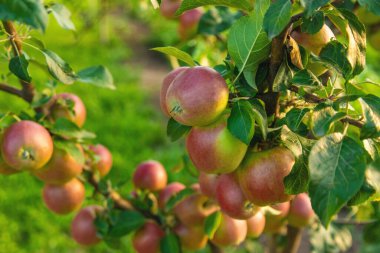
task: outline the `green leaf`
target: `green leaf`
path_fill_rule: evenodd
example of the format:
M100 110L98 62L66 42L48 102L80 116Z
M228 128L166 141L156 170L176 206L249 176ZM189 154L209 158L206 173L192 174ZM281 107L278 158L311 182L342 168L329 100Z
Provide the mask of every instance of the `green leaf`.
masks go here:
M337 41L331 41L321 50L320 55L319 55L322 60L333 67L341 73L346 80L350 79L352 76L352 67L347 57L348 53L347 54L347 49L344 45Z
M263 105L259 100L255 99L251 100L250 101L250 102L252 106L253 117L255 121L258 125L260 129L264 140L266 140L268 132L268 124L267 115L265 109Z
M312 115L313 128L312 129L313 132L316 137L322 137L328 133L329 133L332 128L334 123L340 120L346 116L347 115L343 112L337 112L331 107L328 106L321 109L314 111Z
M197 65L191 56L187 53L177 48L168 46L170 47L160 47L152 48L151 50L157 51L163 53L167 55L172 56L183 62L192 67Z
M371 138L376 138L380 136L380 98L374 95L370 94L358 100L360 101L362 107L364 119L365 119L365 123L362 129L361 130L361 137L362 139Z
M221 212L217 211L207 217L204 224L204 231L206 235L207 235L209 239L213 239L214 235L216 231L220 225L221 221L221 216L222 218Z
M327 227L330 221L335 214L358 192L364 181L364 177L366 165L365 156L365 152L361 146L352 139L339 133L335 133L319 139L311 151L309 157L309 164L311 179L309 189L309 193L313 208L323 225Z
M179 192L171 197L168 201L165 208L166 210L170 210L174 208L177 204L183 200L188 196L194 194L194 190L191 188L187 188L185 189L184 189Z
M65 84L71 84L76 80L76 76L74 72L68 63L67 63L61 58L56 54L49 50L45 49L42 51L45 56L46 62L48 66L49 73L56 79L61 82Z
M109 70L105 67L100 65L98 65L81 70L77 73L78 81L85 83L93 84L93 85L105 88L112 89L112 90L117 88L114 85L114 83L112 75Z
M80 141L86 139L92 139L96 137L96 135L90 132L81 129L74 123L65 118L58 118L52 127L49 128L50 132L65 139L72 139Z
M305 108L301 108L303 109L297 108L292 108L286 115L286 123L290 130L294 132L298 132L298 130L303 123L303 119L305 116L310 110L311 109Z
M232 12L228 7L218 6L209 10L203 15L199 23L198 28L198 33L202 34L211 35L216 35L230 28L234 22L242 16L242 12Z
M318 78L309 70L305 69L298 71L294 76L291 82L296 85L307 86L316 87L314 86L321 87L322 85L322 84Z
M310 17L313 13L315 11L329 2L331 0L301 0L301 5L305 7L305 13L306 17Z
M271 4L264 17L263 25L264 29L268 35L269 39L271 40L278 35L283 31L290 21L291 18L292 4L290 0L278 0Z
M179 9L177 10L176 15L180 15L184 12L188 10L203 6L209 5L213 5L222 6L232 7L243 10L250 11L252 8L250 1L246 0L238 0L240 1L232 0L183 0L183 1Z
M358 192L355 195L355 196L348 201L348 206L352 206L359 205L367 201L372 196L376 193L376 190L366 179Z
M323 26L325 23L325 17L323 12L321 11L316 11L312 16L308 17L303 17L301 27L302 32L303 32L310 34L314 34L321 30Z
M80 164L84 164L85 160L84 154L81 148L75 143L67 141L59 140L55 140L54 143L54 147L64 151L74 158L74 160Z
M372 12L379 16L380 16L380 1L378 0L358 0L359 4Z
M18 78L28 82L32 81L28 71L28 67L29 63L24 54L23 54L19 56L14 56L9 62L9 70L18 77Z
M31 26L31 27L45 31L48 19L48 15L44 7L43 3L39 0L2 0L0 3L0 20L8 20L17 21Z
M60 4L54 4L50 6L49 10L51 10L55 18L60 26L65 29L75 31L75 26L71 19L71 13L64 5Z
M191 129L191 126L189 126L183 125L179 123L172 118L170 118L167 125L167 136L169 136L172 141L175 141L179 139L184 135L188 133Z
M254 134L254 119L252 113L252 105L247 101L238 100L233 104L230 116L227 122L227 127L231 134L249 146L249 144Z
M124 210L126 211L121 212L117 218L113 226L111 227L108 235L112 237L121 237L126 235L138 229L143 226L145 222L145 218L140 212L136 211L128 210Z
M179 239L174 233L170 232L169 232L161 239L160 244L160 252L181 253L179 252L182 252L180 243Z

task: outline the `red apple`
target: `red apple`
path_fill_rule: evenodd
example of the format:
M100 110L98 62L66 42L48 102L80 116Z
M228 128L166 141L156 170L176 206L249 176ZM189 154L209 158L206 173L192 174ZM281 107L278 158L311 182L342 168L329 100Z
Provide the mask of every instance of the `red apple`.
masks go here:
M288 216L288 220L289 224L295 227L300 227L298 228L304 227L308 225L315 215L315 214L312 208L311 202L309 197L306 193L302 193L297 195L296 196L291 202Z
M97 235L97 231L94 222L98 213L102 211L102 207L93 205L94 206L89 206L80 210L75 217L72 222L71 227L71 233L74 240L79 244L87 246L94 245L100 242L101 240Z
M5 130L1 146L2 156L5 162L11 167L17 170L37 170L42 168L50 159L53 153L53 141L48 131L44 127L33 121L24 120L13 124Z
M205 126L215 121L222 113L226 109L229 93L227 85L222 76L216 71L208 67L194 67L183 71L183 73L177 76L169 87L166 97L166 106L172 117L181 124L191 126Z
M12 168L7 164L5 162L2 157L1 152L0 154L0 174L5 175L10 175L15 174L20 172L22 171L16 170Z
M149 190L152 191L157 191L162 189L166 186L167 182L167 174L162 164L156 161L151 160L142 163L138 165L134 173L133 178L133 182L136 188Z
M169 184L162 190L160 192L158 196L158 204L161 209L164 209L167 202L171 197L175 195L182 190L186 188L184 185L178 182L172 182L174 183Z
M270 206L274 209L280 213L276 214L272 214L268 212L267 211L266 218L266 219L264 231L267 233L279 233L281 230L285 225L287 221L286 218L289 212L290 207L290 203L288 202L283 202L285 203L281 203Z
M198 27L199 21L200 21L203 14L202 10L198 8L196 9L192 9L184 12L180 17L180 21L178 29L178 32L182 41L187 40L194 36L196 34Z
M163 238L165 234L163 230L161 229L159 225L152 221L149 221L145 223L143 227L138 230L134 235L132 240L133 246L134 249L139 253L159 253L160 251L160 242L161 238Z
M162 16L163 16L169 19L175 18L175 14L176 12L179 8L181 4L182 0L162 0L161 2L160 9Z
M253 238L257 238L263 233L265 226L265 215L262 213L264 212L259 211L253 216L247 220L247 237Z
M84 200L85 196L85 189L82 183L77 179L75 178L63 185L45 185L43 189L42 196L43 194L43 199L47 207L52 211L58 214L67 214L79 208L82 204Z
M208 239L204 232L203 226L186 226L182 224L178 224L174 229L174 231L178 236L183 247L188 250L194 251L202 249L206 246Z
M201 191L201 193L205 195L210 198L215 199L216 197L216 186L218 175L213 174L209 174L202 172L199 173L199 177L198 179Z
M289 174L295 161L293 154L287 149L283 147L278 147L260 152L248 151L247 154L242 163L237 171L241 188L248 200L250 200L254 205L263 206L289 201L293 196L285 193L285 189L283 181L285 177Z
M108 174L112 166L112 155L108 149L104 146L100 144L96 144L98 145L93 145L89 146L89 149L94 152L95 155L98 156L99 160L93 165L93 168L97 170L99 173L101 177L103 177Z
M63 93L53 96L53 104L50 109L51 115L54 119L65 118L71 121L80 127L83 126L86 119L86 109L84 104L80 98L74 94L68 93ZM72 108L70 108L72 102Z
M234 245L238 245L244 241L246 237L247 233L247 222L244 220L238 220L234 219L223 213L222 214L221 222L214 235L214 236L211 241L216 245L220 247L225 247Z
M170 85L177 76L182 73L186 70L190 68L187 67L179 67L170 72L164 79L162 85L160 93L160 105L163 112L166 116L170 117L170 114L166 106L166 96L168 89ZM169 1L171 0L166 0Z

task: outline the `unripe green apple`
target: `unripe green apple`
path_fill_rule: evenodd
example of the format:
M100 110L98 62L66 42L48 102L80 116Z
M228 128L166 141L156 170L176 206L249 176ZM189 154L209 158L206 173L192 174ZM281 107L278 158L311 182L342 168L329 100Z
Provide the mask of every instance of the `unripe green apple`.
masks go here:
M160 191L158 197L158 204L161 209L164 209L167 202L170 198L182 190L186 188L185 185L182 184L178 182L174 182L169 184L166 187Z
M206 127L193 127L187 137L186 142L186 146L190 159L198 170L202 172L215 174L218 173L229 173L235 170L239 165L243 159L248 147L247 145L231 134L227 127L227 119L228 115L224 114L217 121Z
M24 120L13 124L5 130L2 141L1 150L3 159L8 165L16 170L26 170L35 171L40 169L51 159L53 152L53 141L48 131L41 125L32 121Z
M77 179L75 178L65 184L61 185L48 185L48 184L44 186L42 194L44 202L49 209L54 212L58 214L67 214L79 208L82 204L84 200L85 196L85 189L82 183Z
M380 23L380 16L378 16L373 13L362 7L360 8L358 8L356 12L356 15L359 19L364 25L373 25L379 23Z
M166 105L170 114L175 120L184 125L193 126L205 126L210 124L216 120L226 108L228 101L229 91L226 83L222 76L212 68L200 66L198 67L193 67L183 71L184 72L176 77L169 87L166 97Z
M184 12L180 17L180 21L178 29L178 32L180 37L183 41L187 40L191 38L196 34L198 27L198 25L203 13L202 13L201 9L197 8L198 9L192 9Z
M269 233L279 233L284 226L286 224L287 220L286 218L289 212L290 207L290 203L288 202L285 202L277 204L270 206L275 210L279 212L280 213L274 214L267 212L266 215L266 220L265 225L264 232Z
M380 32L378 31L379 32L369 34L369 38L368 39L369 43L375 50L380 51Z
M319 54L323 47L327 44L333 39L335 39L335 36L331 29L325 24L324 24L322 28L318 32L314 34L310 34L297 31L292 31L291 35L297 43L309 51L315 54L315 55L319 55Z
M216 186L218 175L212 174L208 174L201 171L199 174L198 180L199 182L201 193L208 197L212 199L215 199L216 197Z
M247 237L253 238L257 238L263 233L265 226L265 216L262 211L258 211L255 215L248 219L247 220Z
M93 205L94 206L89 206L80 210L75 217L72 222L71 227L71 234L74 240L78 243L82 245L87 246L94 245L100 242L101 240L97 235L97 230L94 222L98 213L99 213L103 210L102 207Z
M223 213L222 212L221 222L215 233L213 238L211 240L214 244L220 247L225 247L229 246L238 245L244 241L246 237L247 233L247 222L244 220L240 220L234 219Z
M71 121L81 128L84 124L86 119L86 109L84 104L80 98L74 94L68 93L63 93L53 96L53 104L50 109L51 115L54 119L65 118ZM70 106L74 106L71 109Z
M289 224L295 227L304 227L308 225L315 215L315 214L312 208L311 202L309 197L306 193L302 193L297 195L296 195L294 199L291 201L290 208L288 216L288 220Z
M103 177L107 175L111 169L112 165L112 155L108 149L104 146L100 144L96 144L98 145L90 145L89 148L99 159L94 165L93 163L93 168L97 170L99 173L101 177Z
M164 237L165 233L164 232L160 227L159 225L152 221L149 221L145 223L143 227L138 230L134 235L132 241L133 247L137 253L159 253L160 251L160 240Z
M283 181L285 177L289 174L295 162L295 159L291 151L283 147L276 147L271 149L259 152L249 151L237 171L241 188L248 200L254 204L260 206L264 206L289 201L293 196L285 193L285 189Z
M187 226L180 223L174 229L174 231L178 236L183 247L188 250L194 251L202 249L206 246L208 239L204 232L203 226Z
M236 173L232 173L228 174L223 174L218 177L216 187L216 198L219 205L222 211L229 216L235 219L245 220L253 216L259 209L247 200L242 191L240 187Z
M140 189L144 189L152 191L157 191L162 189L166 186L167 182L167 174L162 164L157 161L150 160L142 163L138 165L134 173L133 178L133 182L136 188Z
M160 9L162 16L163 16L169 19L175 18L175 14L176 12L179 8L181 4L182 0L162 0L161 2Z
M161 87L160 96L160 104L162 112L167 116L170 117L170 113L167 108L166 103L166 97L168 89L171 84L176 77L180 74L184 72L184 70L186 70L190 68L188 67L179 67L170 72L164 79Z

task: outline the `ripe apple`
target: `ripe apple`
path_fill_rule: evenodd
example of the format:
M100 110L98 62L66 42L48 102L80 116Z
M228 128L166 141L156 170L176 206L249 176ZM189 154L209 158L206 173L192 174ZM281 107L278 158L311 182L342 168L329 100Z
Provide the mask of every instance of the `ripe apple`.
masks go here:
M99 171L100 176L103 177L108 174L112 166L112 155L108 149L104 146L100 144L96 144L98 145L91 145L90 144L89 149L94 152L95 155L98 156L99 160L92 167L98 171Z
M1 155L1 152L0 155L0 174L5 175L10 175L21 172L22 171L16 170L12 168L7 164L6 164Z
M208 174L201 171L199 174L198 180L199 182L201 193L212 199L215 199L216 197L216 186L218 175L212 174Z
M229 91L226 83L222 76L216 71L208 67L198 66L200 67L193 67L183 71L183 73L177 76L169 87L166 97L166 106L172 117L181 124L191 126L205 126L215 121L222 113L226 108L228 101Z
M1 146L2 156L5 162L11 167L17 170L28 170L32 171L41 169L50 159L53 153L53 141L48 131L44 127L33 121L24 120L13 124L5 130Z
M160 105L163 112L166 116L170 117L170 114L166 106L166 96L168 89L170 85L177 76L182 73L186 70L190 68L187 67L179 67L170 72L164 79L161 87L160 96ZM171 0L166 0L169 1Z
M322 28L317 33L313 34L304 33L299 31L292 31L291 35L295 41L309 51L315 54L315 55L319 55L319 54L323 47L327 44L333 39L335 39L335 36L331 29L325 24L324 24Z
M197 31L199 22L201 18L203 13L202 13L201 9L197 8L198 9L192 9L185 12L180 16L180 21L178 29L178 34L179 32L180 39L184 41L189 39L195 35Z
M304 227L308 225L315 215L315 214L312 208L311 202L309 197L306 193L302 193L297 195L296 195L294 199L291 201L290 208L288 216L288 220L289 224L295 227L300 227L298 228Z
M152 191L157 191L162 189L166 186L167 182L167 174L162 164L156 161L150 160L142 163L138 165L134 173L133 178L133 182L136 188L149 190Z
M72 155L65 151L55 147L53 155L50 161L41 169L35 172L34 171L34 175L45 183L58 185L66 183L82 173L83 167L84 165L75 159ZM76 146L83 152L83 150L80 145Z
M229 216L235 219L240 219L245 220L253 216L259 209L247 200L242 191L239 185L238 179L236 173L231 173L229 174L223 174L218 177L216 185L216 198L222 211Z
M168 184L165 188L160 191L158 197L158 202L159 208L164 209L167 202L170 198L182 190L186 188L184 185L178 182L175 182Z
M208 239L204 232L203 226L186 226L180 223L173 229L174 231L178 236L183 247L188 250L194 251L202 249L206 246Z
M49 209L54 212L58 214L67 214L79 208L82 204L85 197L85 188L81 182L75 178L65 184L61 185L50 185L48 184L44 186L42 194L44 202Z
M270 206L274 209L280 213L276 214L272 214L268 212L267 212L265 221L266 219L265 225L264 232L269 233L279 233L286 223L287 222L286 218L289 212L290 207L290 203L288 202L285 202L277 204Z
M252 150L248 151L247 154L242 163L237 171L241 188L247 199L257 206L264 206L289 201L293 196L285 193L285 189L283 181L285 177L289 174L295 161L293 154L287 149L283 147L276 147L271 149L259 152L255 152Z
M72 222L71 227L71 234L74 240L79 244L87 246L94 245L100 242L101 240L97 235L96 225L94 225L94 221L98 213L99 213L103 210L101 206L92 205L94 206L89 206L80 210L75 217Z
M265 225L265 214L264 216L263 212L260 211L255 214L255 215L248 219L247 220L247 237L253 238L257 238L263 233Z
M163 238L165 234L163 230L161 229L159 225L152 221L149 221L145 223L143 227L138 230L134 235L132 241L133 246L137 253L159 253L160 251L160 242L161 238Z
M221 222L215 233L213 238L211 240L214 244L220 247L225 247L234 245L238 245L245 240L247 233L247 222L244 220L238 220L234 219L223 213L222 214Z
M77 125L77 126L82 127L86 119L86 109L84 104L80 98L74 94L68 93L62 93L54 96L53 99L53 103L50 109L51 115L53 119L65 118L71 121ZM71 108L69 107L74 106Z
M160 9L162 16L163 16L169 19L175 18L175 14L176 12L179 8L181 4L182 0L162 0L161 2Z

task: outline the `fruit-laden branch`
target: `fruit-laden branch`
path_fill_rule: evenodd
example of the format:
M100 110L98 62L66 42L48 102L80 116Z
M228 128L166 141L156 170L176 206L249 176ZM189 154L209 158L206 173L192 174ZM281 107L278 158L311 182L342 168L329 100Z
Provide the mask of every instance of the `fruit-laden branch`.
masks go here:
M1 83L0 84L0 90L1 90L10 94L12 94L18 96L18 97L23 98L23 95L22 90L20 90L7 84Z

